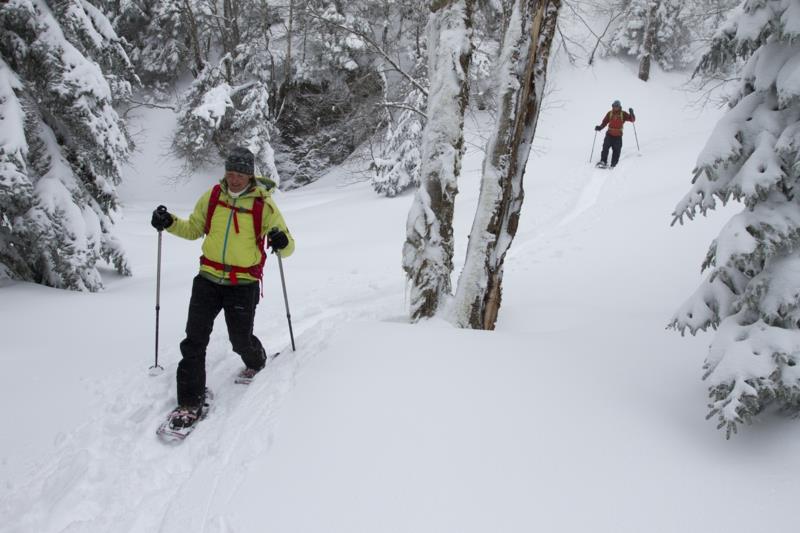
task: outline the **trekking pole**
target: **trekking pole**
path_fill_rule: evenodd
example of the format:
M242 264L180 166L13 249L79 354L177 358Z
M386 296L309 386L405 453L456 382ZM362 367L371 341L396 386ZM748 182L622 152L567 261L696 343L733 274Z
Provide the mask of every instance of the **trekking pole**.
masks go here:
M286 313L290 335L291 342L292 346L292 350L295 351L295 343L294 339L290 312L287 293L285 280L281 257L279 253L275 252L277 258L281 279L283 292L285 303Z
M162 237L163 231L159 229L158 234L157 279L157 285L156 304L155 308L156 314L155 343L155 360L154 365L150 367L151 374L155 374L163 370L163 367L159 365L158 358L159 332L160 297L161 268L162 244ZM166 207L162 209L166 212Z
M641 153L639 145L638 136L635 124L635 122L632 122L633 127L636 141L637 147L637 151Z
M595 131L594 140L593 139L592 150L590 156L589 162L591 163L593 157L593 153L594 149L596 143L597 131Z

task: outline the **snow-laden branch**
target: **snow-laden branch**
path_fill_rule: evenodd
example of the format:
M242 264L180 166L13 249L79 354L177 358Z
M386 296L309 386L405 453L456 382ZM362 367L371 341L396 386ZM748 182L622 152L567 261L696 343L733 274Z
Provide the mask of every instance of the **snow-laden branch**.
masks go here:
M308 11L307 15L330 26L352 34L362 39L366 42L385 60L400 74L404 77L419 91L427 97L428 93L426 89L409 74L403 70L375 40L371 36L366 33L331 20L321 15Z

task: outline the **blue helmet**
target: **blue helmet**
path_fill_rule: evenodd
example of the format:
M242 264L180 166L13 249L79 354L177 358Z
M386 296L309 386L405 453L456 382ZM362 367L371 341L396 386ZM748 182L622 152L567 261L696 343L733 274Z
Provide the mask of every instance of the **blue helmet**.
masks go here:
M612 107L617 108L617 107L622 108L621 103L619 100L615 100L612 104Z

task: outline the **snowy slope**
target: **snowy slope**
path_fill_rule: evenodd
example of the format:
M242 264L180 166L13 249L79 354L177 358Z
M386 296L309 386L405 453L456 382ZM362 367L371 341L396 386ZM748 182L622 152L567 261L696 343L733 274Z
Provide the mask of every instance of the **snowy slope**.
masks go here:
M437 321L411 326L406 321L400 254L410 196L384 200L343 169L310 186L276 198L299 244L296 254L284 262L298 351L291 352L276 265L270 264L255 331L269 348L283 351L249 389L231 384L240 364L231 350L220 318L209 346L208 376L218 399L210 416L181 447L163 447L152 433L174 401L174 371L200 244L165 236L162 273L161 356L166 372L152 377L156 241L148 216L158 202L185 216L212 178L198 176L192 184L166 184L170 161L158 157L171 118L149 112L123 195L127 204L120 228L136 277L107 277L107 291L97 295L67 293L21 283L1 288L0 325L3 333L0 424L7 429L0 445L0 532L250 532L537 531L560 532L731 532L791 528L800 467L794 444L800 436L798 423L769 416L728 443L705 417L706 391L699 374L709 337L683 339L663 327L699 279L699 265L724 213L682 228L669 228L671 209L687 189L694 160L720 112L689 109L679 76L657 75L656 83L642 84L625 64L605 63L584 72L565 68L552 77L555 89L539 127L538 155L530 161L521 227L508 258L503 305L496 333L463 331ZM612 173L588 166L594 126L616 97L637 110L641 156L628 125L622 162ZM465 161L457 208L457 260L462 260L477 194L481 153L472 145ZM485 116L467 120L476 145Z

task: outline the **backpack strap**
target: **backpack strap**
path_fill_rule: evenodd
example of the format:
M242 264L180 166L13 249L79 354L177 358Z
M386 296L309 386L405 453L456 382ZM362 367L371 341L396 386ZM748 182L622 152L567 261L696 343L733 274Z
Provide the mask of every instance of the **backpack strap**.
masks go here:
M263 197L259 196L254 199L252 210L253 222L256 243L261 255L261 260L258 267L259 271L258 279L261 279L267 256L265 249L266 239L265 234L262 234L262 228L264 205L265 203Z
M210 232L211 222L214 212L219 201L221 190L221 186L217 183L212 189L212 191L209 200L205 223L204 233L207 234Z

